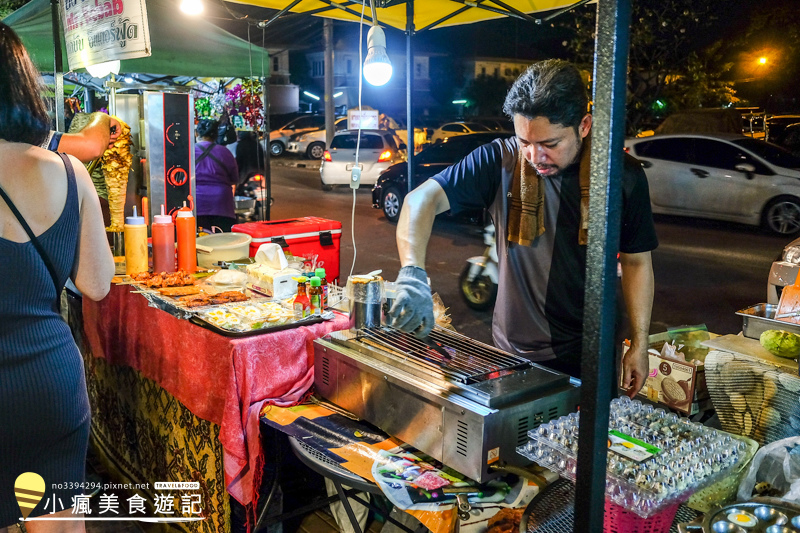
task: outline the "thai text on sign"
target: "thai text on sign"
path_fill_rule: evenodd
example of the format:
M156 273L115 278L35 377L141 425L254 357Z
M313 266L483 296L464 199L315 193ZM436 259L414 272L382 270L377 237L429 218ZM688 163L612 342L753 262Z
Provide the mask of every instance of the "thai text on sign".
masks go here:
M63 0L62 5L62 16L68 60L70 70L74 70L98 63L120 59L131 59L151 55L145 0Z

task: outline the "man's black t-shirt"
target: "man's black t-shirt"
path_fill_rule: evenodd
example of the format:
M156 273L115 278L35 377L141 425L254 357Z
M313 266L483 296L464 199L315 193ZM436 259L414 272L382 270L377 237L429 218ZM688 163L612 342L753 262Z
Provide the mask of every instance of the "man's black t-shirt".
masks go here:
M487 208L495 222L499 263L499 284L493 319L493 337L498 348L525 356L534 361L546 361L558 357L579 357L581 352L586 256L586 246L579 245L578 238L580 223L580 189L577 163L565 169L560 176L545 178L545 231L529 247L507 242L508 197L519 148L515 138L496 140L477 149L460 162L433 177L444 189L453 212L471 208ZM626 153L622 181L622 217L620 235L620 252L636 253L654 250L658 244L652 217L647 180L640 164Z

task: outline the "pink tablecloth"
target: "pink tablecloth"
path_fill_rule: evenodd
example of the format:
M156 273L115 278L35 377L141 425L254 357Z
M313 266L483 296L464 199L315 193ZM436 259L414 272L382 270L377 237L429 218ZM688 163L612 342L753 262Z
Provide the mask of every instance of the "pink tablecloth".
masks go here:
M244 338L225 337L149 306L145 297L131 293L129 286L113 286L109 295L100 302L83 299L84 333L94 356L104 358L111 364L130 366L160 385L199 417L221 425L220 439L224 452L225 478L228 492L242 504L247 506L256 500L263 458L259 428L259 412L267 402L286 407L295 404L313 383L313 340L329 332L347 327L347 318L339 313L334 321Z

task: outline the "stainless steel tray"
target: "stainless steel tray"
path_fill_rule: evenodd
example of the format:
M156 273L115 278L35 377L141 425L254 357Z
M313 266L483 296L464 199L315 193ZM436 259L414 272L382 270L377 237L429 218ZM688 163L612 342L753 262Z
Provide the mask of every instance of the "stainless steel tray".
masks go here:
M800 325L780 320L774 319L778 305L764 303L760 303L735 312L743 317L743 335L748 338L759 339L761 334L767 330L774 329L778 329L795 333L800 335Z

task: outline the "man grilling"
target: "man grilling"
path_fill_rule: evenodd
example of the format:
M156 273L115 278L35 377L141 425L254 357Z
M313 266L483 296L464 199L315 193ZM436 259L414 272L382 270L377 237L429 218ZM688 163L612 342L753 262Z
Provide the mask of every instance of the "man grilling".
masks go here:
M398 297L390 313L395 327L424 337L434 325L432 301L424 270L426 250L435 216L449 209L455 213L465 209L487 208L496 225L500 276L492 326L494 342L499 348L579 378L581 365L589 194L589 162L592 116L588 112L588 93L579 72L572 64L555 59L532 64L514 83L504 102L504 112L513 119L516 136L509 139L498 139L473 151L465 159L426 181L406 198L398 223L397 242L402 268L397 279ZM646 177L638 161L626 155L622 177L622 209L619 256L622 269L622 291L630 322L631 348L623 358L623 384L632 398L642 387L648 374L647 342L654 289L651 252L658 244L653 223Z

